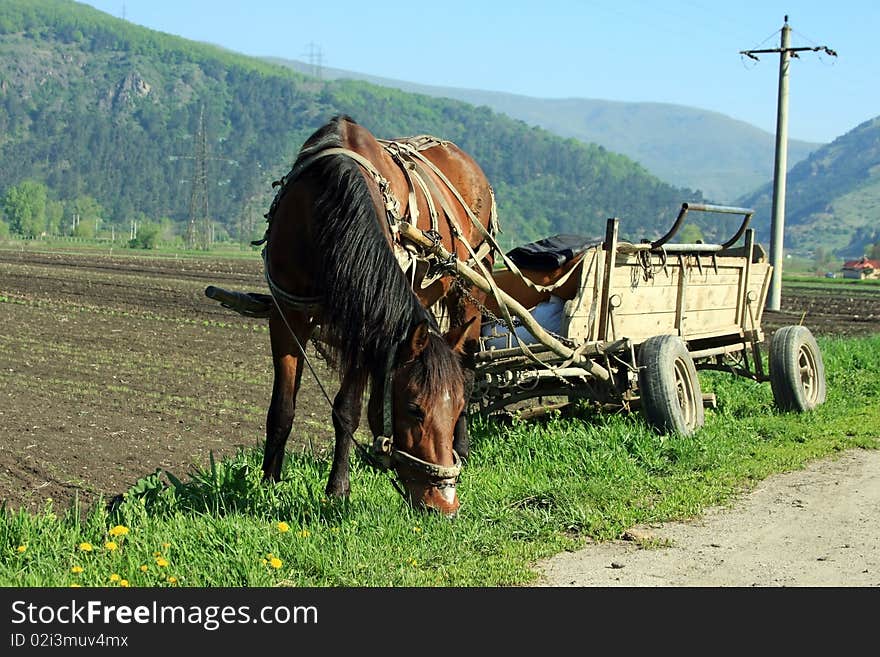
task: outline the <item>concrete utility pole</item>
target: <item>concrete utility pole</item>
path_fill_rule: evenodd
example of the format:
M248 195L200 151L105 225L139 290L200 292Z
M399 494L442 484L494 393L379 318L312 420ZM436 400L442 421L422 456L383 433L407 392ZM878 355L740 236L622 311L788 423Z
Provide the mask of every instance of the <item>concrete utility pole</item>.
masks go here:
M778 311L781 305L781 279L783 264L783 243L787 163L789 72L790 59L799 57L798 53L805 51L823 51L830 56L837 56L836 52L825 46L790 48L790 35L791 29L786 14L781 32L780 48L771 49L740 51L741 54L758 61L757 53L778 53L780 57L775 158L773 186L770 252L770 262L773 268L766 307L767 310Z

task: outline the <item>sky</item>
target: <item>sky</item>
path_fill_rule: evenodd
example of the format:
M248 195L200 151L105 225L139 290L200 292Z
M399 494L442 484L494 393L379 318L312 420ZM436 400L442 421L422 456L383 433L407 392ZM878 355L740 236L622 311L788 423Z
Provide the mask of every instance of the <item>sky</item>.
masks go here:
M781 29L787 14L793 48L829 47L837 56L807 50L792 60L789 71L788 138L827 143L880 113L880 3L875 0L745 0L720 2L711 0L513 0L374 1L327 0L85 0L85 4L139 25L189 39L212 43L246 55L277 57L424 85L498 91L540 98L584 98L619 101L672 103L719 112L776 134L780 59L776 53L758 55L758 62L742 55L740 51L779 48Z

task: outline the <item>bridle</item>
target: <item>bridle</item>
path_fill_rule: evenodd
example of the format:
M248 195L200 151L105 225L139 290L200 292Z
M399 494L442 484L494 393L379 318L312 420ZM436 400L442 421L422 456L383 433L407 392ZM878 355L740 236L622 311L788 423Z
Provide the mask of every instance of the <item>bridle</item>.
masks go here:
M395 466L401 465L425 475L429 486L440 489L455 487L462 468L460 458L453 448L453 466L444 466L423 460L395 446L393 438L393 381L394 369L393 364L395 349L390 352L384 375L382 413L382 433L376 436L368 451L369 455L368 465L383 471L394 471L400 480L404 479Z

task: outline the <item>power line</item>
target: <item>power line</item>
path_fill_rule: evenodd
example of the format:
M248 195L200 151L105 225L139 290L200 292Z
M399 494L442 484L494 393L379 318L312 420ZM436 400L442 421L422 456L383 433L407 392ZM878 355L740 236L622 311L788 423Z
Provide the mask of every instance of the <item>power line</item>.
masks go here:
M790 47L791 28L788 23L788 15L784 16L784 24L781 30L780 48L744 50L740 54L759 62L758 54L780 54L777 114L776 145L774 171L771 225L770 260L772 272L766 308L772 311L780 311L781 301L781 284L782 278L785 195L787 168L788 98L788 82L790 58L799 58L799 53L809 51L816 52L823 51L827 54L836 57L838 53L826 46L800 47Z

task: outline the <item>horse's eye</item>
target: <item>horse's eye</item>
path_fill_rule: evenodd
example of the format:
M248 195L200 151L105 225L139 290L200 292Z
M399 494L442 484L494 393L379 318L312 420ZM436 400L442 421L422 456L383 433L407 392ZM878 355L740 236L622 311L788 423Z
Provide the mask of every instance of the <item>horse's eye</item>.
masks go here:
M408 402L406 405L407 412L412 416L420 420L423 420L425 416L424 410L415 402Z

